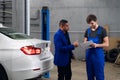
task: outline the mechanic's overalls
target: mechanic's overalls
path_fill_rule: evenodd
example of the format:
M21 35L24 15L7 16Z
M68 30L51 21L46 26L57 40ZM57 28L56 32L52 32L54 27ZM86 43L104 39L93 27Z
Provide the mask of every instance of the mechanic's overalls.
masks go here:
M104 53L103 48L90 48L86 50L86 65L87 67L86 66L87 72L88 80L104 80ZM89 27L88 32L88 41L92 40L93 42L98 44L102 42L100 42L100 37L98 36L102 33L101 29L102 31L101 27L98 27L98 31L97 34L95 38L90 37L91 30Z

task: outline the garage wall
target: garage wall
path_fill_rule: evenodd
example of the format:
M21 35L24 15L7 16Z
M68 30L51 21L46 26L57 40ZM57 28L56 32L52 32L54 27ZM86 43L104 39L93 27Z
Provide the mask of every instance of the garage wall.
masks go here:
M24 8L24 0L12 0L12 5L13 3L12 8L13 6L12 13L13 11L12 22L13 22L12 26L16 31L24 33L24 27L25 23L24 19L25 21L24 13L25 9Z
M56 31L58 27L57 28L57 23L58 23L60 19L64 18L69 20L71 27L71 31L81 31L85 30L88 25L86 24L85 20L87 15L91 13L96 14L98 18L99 24L104 25L109 25L110 29L112 32L115 31L119 31L120 29L120 27L117 26L120 26L119 22L120 18L119 16L120 10L119 0L88 0L90 1L86 0L75 0L77 1L71 0L43 0L45 1L41 0L30 0L31 2L31 17L36 17L37 12L35 11L41 10L42 6L46 6L46 5L50 8L51 16L51 31Z
M0 0L0 23L1 23L6 26L12 27L12 0Z
M69 21L70 25L70 33L71 41L73 42L75 40L79 40L80 43L81 41L82 43L83 39L84 32L88 26L86 23L86 18L88 14L95 14L98 18L99 24L103 26L106 25L108 25L110 29L110 34L108 34L112 37L120 37L119 32L120 34L120 15L119 17L120 11L120 4L119 6L120 0L30 0L30 5L31 12L30 10L31 20L31 36L35 37L39 39L41 38L41 15L40 15L42 7L44 6L48 6L50 10L50 29L51 35L50 33L52 45L53 50L52 51L54 55L53 38L54 33L57 31L58 27L58 24L61 19L67 19ZM80 58L84 58L84 49L83 49L80 47L78 47L74 52L77 57ZM22 4L22 2L20 2L24 0L13 0L19 2L17 9L16 7L17 13L16 15L21 14L20 11L19 11L19 14L17 10L21 10L22 6L20 6L19 4ZM17 18L20 22L21 24L21 20L19 20L22 16L20 16ZM22 30L19 26L20 30L19 28L20 32ZM19 23L18 21L17 23Z
M69 21L70 25L70 35L72 42L75 40L79 40L80 43L81 41L82 43L83 39L84 32L88 26L86 23L86 18L88 14L95 14L98 18L99 24L103 26L106 25L108 25L110 29L110 33L109 35L113 37L120 37L119 32L120 34L120 25L119 20L120 22L120 15L119 17L120 11L120 4L119 6L120 0L35 0L31 0L31 18L37 18L37 16L36 16L42 8L42 6L48 6L50 10L50 22L51 40L53 44L53 37L54 33L58 28L58 26L59 20L63 19L67 19ZM31 26L31 36L38 37L36 38L41 38L41 26L40 19L36 19L31 21L32 25ZM83 49L80 47L78 47L74 52L77 57L82 58L84 57L84 49ZM53 51L54 53L54 48L52 43ZM40 18L40 15L39 16Z

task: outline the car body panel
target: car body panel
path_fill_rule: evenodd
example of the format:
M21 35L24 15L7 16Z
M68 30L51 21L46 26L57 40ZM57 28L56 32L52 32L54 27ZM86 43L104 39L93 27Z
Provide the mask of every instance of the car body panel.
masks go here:
M51 70L53 67L53 56L50 50L50 43L51 45L50 41L47 41L33 38L27 39L11 39L11 38L7 36L2 33L0 33L0 64L2 64L6 71L8 76L9 80L22 80L36 77L43 74L44 73ZM33 47L41 48L41 54L37 55L28 55L24 54L21 50L22 46L23 47L26 46L35 46Z

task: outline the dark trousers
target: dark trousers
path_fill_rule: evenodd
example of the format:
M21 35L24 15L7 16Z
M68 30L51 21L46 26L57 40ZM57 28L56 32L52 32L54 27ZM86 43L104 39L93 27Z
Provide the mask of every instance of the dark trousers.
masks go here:
M68 66L57 66L58 70L58 80L71 80L72 74L71 68L71 64L66 65Z

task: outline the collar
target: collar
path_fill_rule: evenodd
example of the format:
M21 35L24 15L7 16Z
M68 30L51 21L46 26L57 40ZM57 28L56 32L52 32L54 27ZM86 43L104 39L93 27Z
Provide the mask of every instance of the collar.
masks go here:
M60 28L58 31L63 34L66 34L68 32L64 33L64 30L63 32Z

